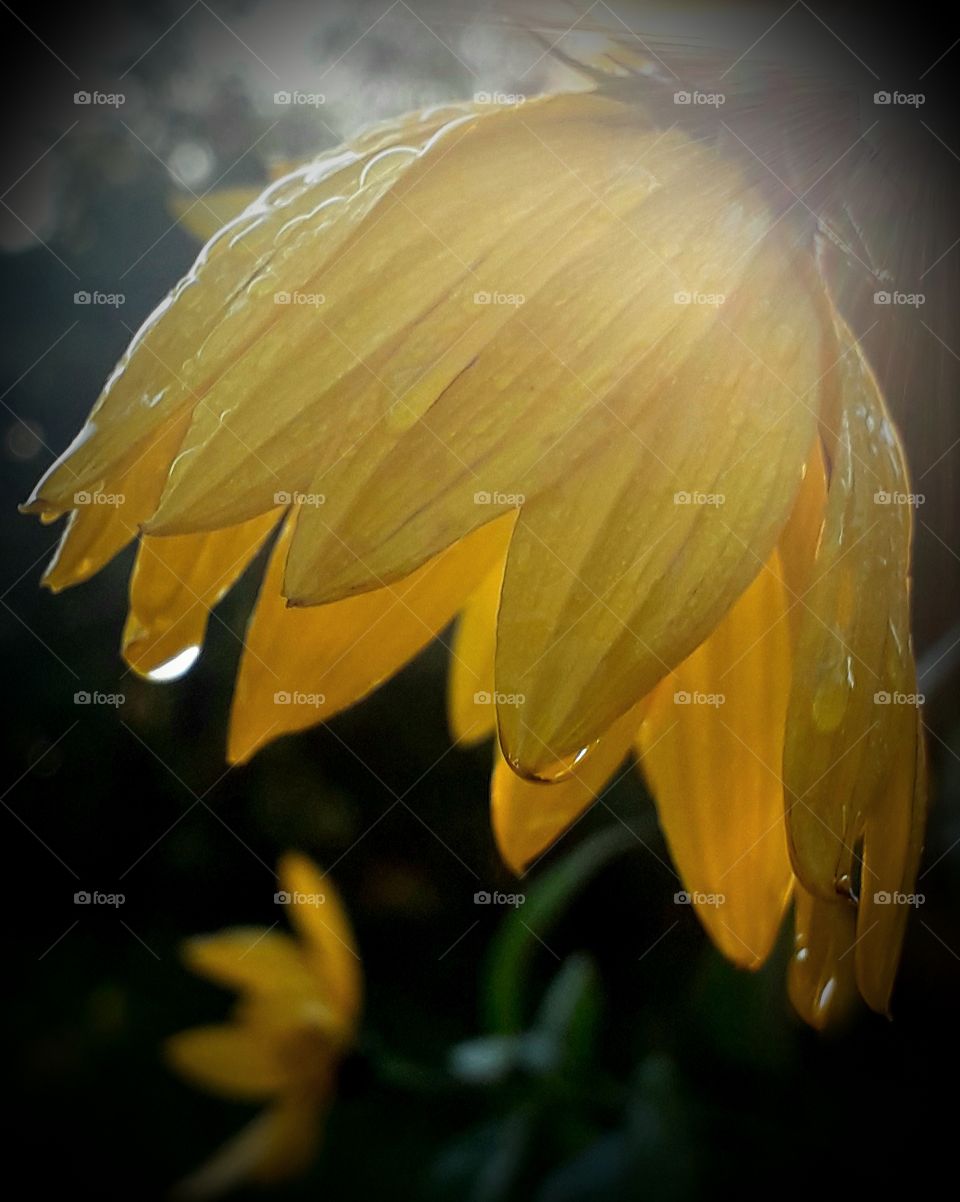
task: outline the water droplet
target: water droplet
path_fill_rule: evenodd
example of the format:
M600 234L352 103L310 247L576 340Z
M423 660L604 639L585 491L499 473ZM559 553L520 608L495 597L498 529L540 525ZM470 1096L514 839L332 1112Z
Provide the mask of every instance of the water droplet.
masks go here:
M169 682L179 679L189 671L199 656L201 649L199 645L193 645L183 650L164 663L146 673L146 678L154 682Z
M595 742L537 772L532 772L514 759L510 759L511 766L516 773L524 779L531 781L545 783L558 783L571 778L575 774L575 770L582 765L584 760L593 753L599 741Z

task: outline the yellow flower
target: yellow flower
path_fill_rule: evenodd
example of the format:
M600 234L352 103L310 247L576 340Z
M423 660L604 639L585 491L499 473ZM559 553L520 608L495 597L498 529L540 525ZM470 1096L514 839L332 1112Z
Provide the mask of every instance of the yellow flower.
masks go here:
M754 968L766 959L790 899L796 897L797 946L789 987L800 1013L820 1026L858 990L874 1009L887 1010L907 907L883 900L912 892L926 806L909 619L910 506L904 462L875 378L824 285L811 225L773 204L748 167L673 126L661 128L639 107L598 91L548 96L516 106L454 106L389 122L276 182L205 246L193 270L139 331L73 446L40 483L28 507L48 519L72 510L66 536L45 580L55 590L87 578L141 530L123 652L137 671L166 676L201 644L209 610L281 524L246 637L229 730L229 759L242 762L272 738L322 721L371 692L459 614L450 687L451 726L464 742L499 732L492 815L505 860L521 872L576 819L632 750L641 762L685 890L713 940L737 964ZM86 494L124 497L123 504L76 503Z
M334 1087L337 1064L354 1041L361 1000L361 974L350 925L331 883L306 857L290 853L280 862L279 877L299 939L265 928L238 928L188 941L184 949L185 962L195 972L241 994L230 1022L185 1031L168 1040L167 1055L174 1068L192 1083L228 1098L269 1103L265 1111L183 1185L190 1196L216 1194L244 1181L270 1183L302 1172L314 1156Z

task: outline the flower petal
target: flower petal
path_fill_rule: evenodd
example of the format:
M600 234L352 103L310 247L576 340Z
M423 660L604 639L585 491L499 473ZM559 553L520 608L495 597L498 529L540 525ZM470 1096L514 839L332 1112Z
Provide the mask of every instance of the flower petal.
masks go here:
M794 951L788 972L788 988L791 1001L800 1016L815 1029L822 1030L842 1020L855 1005L857 998L855 973L856 911L852 902L845 898L824 901L814 897L798 886L796 890Z
M140 526L154 510L160 497L167 468L182 440L187 422L181 418L166 423L146 446L126 458L121 468L89 489L76 488L70 499L71 511L58 548L42 579L44 585L56 592L89 579L136 537Z
M130 606L123 634L122 651L127 663L139 673L147 675L188 648L202 646L210 610L229 591L262 546L279 517L275 510L249 522L207 534L142 538L130 582Z
M786 842L783 789L780 772L791 671L790 634L779 556L774 550L766 566L706 641L657 689L640 729L638 748L671 853L701 921L720 950L738 966L754 969L763 964L773 945L794 884Z
M291 1074L284 1066L273 1045L262 1039L256 1030L232 1023L194 1028L174 1035L167 1042L167 1054L177 1072L203 1088L226 1097L247 1100L260 1100L271 1096L289 1086Z
M355 143L331 151L271 185L254 204L223 228L204 248L190 272L146 320L108 380L85 426L72 444L41 480L25 507L34 512L69 507L71 495L114 473L133 448L140 454L169 419L200 407L218 424L256 386L265 385L276 403L282 382L275 369L300 358L289 340L265 338L287 309L273 303L276 292L296 292L308 285L414 158L414 154L391 154L371 172L366 169L382 150L427 137L452 119L473 110L469 107L407 117L375 128Z
M286 1180L305 1172L316 1153L321 1133L322 1113L325 1108L312 1099L292 1095L278 1100L253 1120L221 1148L202 1166L177 1185L174 1197L188 1199L211 1198L227 1193L251 1181L266 1185Z
M771 234L761 245L747 277L722 308L722 314L694 346L685 346L672 376L645 397L644 408L630 428L621 430L548 492L523 506L509 550L499 613L496 673L498 693L526 695L526 705L499 712L500 739L507 759L522 773L534 775L587 745L699 645L756 575L789 516L813 439L824 328L805 256ZM634 377L633 387L645 389L643 378Z
M523 220L534 203L533 188L539 185L539 202L565 223L596 201L584 187L571 188L569 170L529 132L545 125L557 140L571 138L563 123L578 111L568 97L550 97L517 110L503 109L466 119L427 143L419 157L414 150L379 161L385 171L399 157L406 165L381 198L375 213L300 295L323 297L322 302L283 306L281 328L264 339L244 376L246 391L199 408L153 524L154 531L183 532L250 517L271 503L276 489L327 495L333 508L348 487L351 497L379 458L380 446L390 447L469 366L493 334L512 319L511 304L476 304L478 289L514 291L508 280L522 278L529 289L556 270L556 263L529 234ZM616 137L639 123L623 106L594 99L589 111L621 115L601 126L587 154L587 163L624 155ZM360 445L362 472L353 463L341 484L334 469ZM473 172L470 187L464 187L464 172L496 155L497 171ZM564 176L565 188L546 188L545 171L552 167L553 177ZM521 197L508 221L502 208L513 193ZM322 530L325 515L313 515Z
M253 993L280 993L306 995L316 993L316 983L308 970L302 950L293 938L286 934L259 927L238 927L214 935L191 938L183 944L182 953L185 964L194 972L226 987Z
M270 739L320 723L367 694L409 660L447 625L490 569L504 555L510 518L489 524L397 584L317 609L288 608L279 592L284 562L294 523L289 519L274 549L247 632L232 705L228 755L231 762L245 761Z
M641 717L642 708L632 710L607 731L581 762L568 769L565 779L549 782L524 780L513 772L497 747L495 766L491 782L491 814L497 845L504 860L517 875L522 875L530 864L546 851L595 801L628 754Z
M467 601L458 619L451 646L447 696L448 725L455 741L468 745L478 743L494 733L496 723L494 701L494 669L497 610L504 566L501 561L488 575Z
M911 520L907 479L899 443L886 414L876 381L847 328L838 324L842 357L836 368L837 390L824 414L824 436L831 474L823 527L812 569L813 579L803 590L783 764L788 803L788 832L794 871L809 891L826 900L851 890L854 851L868 813L901 757L913 764L914 737L895 733L899 722L895 694L912 692L913 664L910 642L908 595Z
M280 861L279 872L282 887L292 895L291 920L307 944L307 955L313 968L319 975L322 991L341 1020L343 1032L349 1033L355 1027L361 1001L362 983L360 960L349 920L330 877L320 872L306 856L288 852Z
M887 1014L910 908L922 902L914 892L923 844L927 810L927 783L925 749L919 718L904 705L900 715L899 730L888 733L896 752L891 775L884 783L880 797L867 814L863 837L863 862L857 923L856 974L860 991L870 1008ZM915 757L909 757L910 730L915 741Z
M407 573L497 510L509 509L564 477L571 464L604 440L622 439L650 398L719 321L714 305L674 303L685 287L731 292L750 271L755 245L771 227L767 208L735 169L680 134L647 131L624 107L593 97L562 98L514 118L512 129L487 127L462 140L418 188L411 174L403 206L417 212L409 233L421 257L436 263L435 322L421 328L426 347L418 346L416 328L401 338L401 349L434 366L404 401L399 423L367 421L355 446L320 463L309 489L327 496L325 510L306 513L297 531L285 580L286 596L310 604L327 602ZM473 298L476 288L525 297L523 305L490 303L478 319ZM572 228L572 236L557 238L555 230ZM799 327L809 306L800 301Z

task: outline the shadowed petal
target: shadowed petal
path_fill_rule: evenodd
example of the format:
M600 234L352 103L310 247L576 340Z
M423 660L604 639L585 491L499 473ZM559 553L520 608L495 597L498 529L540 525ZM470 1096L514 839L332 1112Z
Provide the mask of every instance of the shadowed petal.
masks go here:
M231 763L246 760L263 744L290 731L305 729L328 718L363 697L400 668L448 624L493 565L503 557L511 518L486 526L397 584L328 606L306 609L288 607L280 594L280 583L293 523L288 520L271 557L247 631L232 707L228 754Z
M448 725L452 735L458 742L468 745L481 741L494 733L496 724L494 701L494 670L497 608L503 575L503 563L498 563L468 600L457 622L451 647L447 695Z
M839 391L824 413L824 438L830 465L830 480L823 526L812 568L812 581L803 588L783 764L788 804L788 833L794 870L807 889L826 900L851 889L852 862L865 819L899 759L914 760L914 736L899 725L895 694L913 692L913 663L909 627L908 578L912 518L907 496L909 488L899 443L887 416L874 377L846 327L839 326L842 356L836 370Z

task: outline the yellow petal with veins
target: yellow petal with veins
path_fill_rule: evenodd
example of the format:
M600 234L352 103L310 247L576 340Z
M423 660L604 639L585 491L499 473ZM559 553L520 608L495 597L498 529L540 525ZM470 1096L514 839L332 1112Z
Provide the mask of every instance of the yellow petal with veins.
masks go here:
M838 323L842 356L836 367L837 391L824 413L824 441L830 465L830 480L823 526L812 568L812 580L803 591L783 763L788 805L788 831L794 871L808 890L826 901L850 889L855 846L869 812L899 758L914 762L914 736L898 733L898 705L884 703L898 692L912 692L913 665L909 627L908 584L912 518L902 453L870 369L847 329Z
M682 302L684 288L731 294L746 282L777 291L780 271L798 275L785 229L771 234L775 252L764 249L772 218L739 172L681 134L648 131L616 104L582 96L562 98L568 121L551 124L547 105L536 127L525 105L508 140L485 126L499 169L491 175L485 156L474 154L481 133L463 140L426 179L408 175L403 203L415 211L417 222L404 210L394 219L431 263L445 298L433 321L447 323L439 334L426 326L432 356L452 345L451 355L404 400L411 411L403 429L381 422L338 461L328 456L317 468L309 490L327 495L326 511L306 513L291 549L284 593L301 602L322 603L405 574L482 521L490 511L528 503L554 482L563 487L570 466L606 441L658 441L641 414L661 391L679 408L686 404L672 386L704 338L723 323L724 306ZM739 332L756 346L733 348L751 366L772 353L765 337L790 317L799 343L817 341L805 325L810 306L795 278L784 281L787 294ZM522 296L523 304L489 303L461 336L477 288ZM707 390L717 374L703 357L694 385ZM554 230L573 221L576 236L558 239ZM512 184L505 198L501 190L500 159ZM758 281L754 258L766 264Z
M457 622L451 647L447 695L448 726L455 740L468 745L480 742L494 733L496 722L494 702L494 674L496 617L503 574L503 563L498 563L468 600Z
M785 833L784 801L780 770L791 673L790 634L779 556L775 550L759 575L705 642L658 688L639 731L638 749L672 856L701 921L720 950L740 967L757 969L769 955L793 886Z
M279 517L276 510L241 525L199 535L142 538L130 582L130 606L121 644L125 660L137 672L147 675L188 648L202 646L210 610L229 591L262 546Z
M684 350L671 378L647 396L637 419L549 491L523 506L509 550L499 611L496 672L498 693L525 695L526 704L499 712L500 740L507 760L523 773L536 775L586 746L701 643L755 577L790 514L813 439L823 340L829 337L804 257L772 234L762 241L748 274L720 310L708 333ZM636 390L646 388L641 372L631 379Z
M146 444L127 456L115 472L89 489L76 488L70 499L71 512L55 556L44 573L42 583L55 592L87 580L104 566L138 534L139 528L153 512L159 500L168 466L182 440L186 427L186 419L178 418L164 424Z
M491 568L503 555L512 519L506 518L482 528L401 582L356 598L313 609L288 608L278 590L294 523L289 519L273 552L247 632L232 705L228 755L231 762L247 760L261 745L283 734L306 728L326 719L365 696L411 658L447 625Z
M791 1001L800 1016L815 1029L822 1030L841 1021L855 1006L857 995L855 971L856 908L846 897L828 901L813 897L799 885L796 890L794 951L788 972L788 988Z
M80 434L40 482L25 507L32 512L68 507L75 490L92 488L98 480L114 474L132 448L144 448L168 419L200 407L219 425L252 388L263 387L275 406L286 382L277 373L278 366L303 362L303 348L291 340L292 329L276 338L276 325L297 307L275 304L275 295L319 290L311 281L363 221L391 185L416 158L416 148L451 120L467 118L475 111L470 105L411 115L373 128L355 142L335 149L272 184L257 201L219 231L203 249L190 272L146 320L112 374ZM410 141L415 144L410 153L388 153ZM370 171L373 159L388 154ZM316 328L306 331L316 342ZM263 411L262 397L254 402Z
M418 507L424 506L423 478L431 479L431 498L443 481L415 449L399 448L405 434L424 440L428 455L441 458L442 473L468 473L456 439L445 431L448 407L488 441L503 429L494 377L532 376L528 363L547 352L520 335L535 295L549 282L563 278L570 257L589 259L598 236L624 230L618 219L660 186L655 175L636 166L647 151L659 175L676 174L696 151L676 136L650 134L647 123L628 107L595 98L551 97L461 124L433 145L384 195L374 214L324 270L313 287L323 303L284 306L282 347L274 336L262 351L273 359L246 376L250 395L231 395L226 423L219 422L217 404L199 409L151 529L178 533L251 516L268 503L277 488L327 496L326 513L306 510L298 540L305 562L291 585L295 599L319 604L357 590L336 582L340 563L345 541L363 555L359 516L344 517L360 494L381 496L381 521L400 525L406 516L372 477L387 456L417 470ZM541 452L563 419L559 396L554 398L552 423L541 432ZM472 504L483 484L475 480L469 492L473 525L491 516ZM513 383L518 411L528 402L526 378ZM617 182L600 205L593 185L596 180ZM465 392L484 401L465 414L457 401ZM440 544L391 576L405 575L438 550ZM527 219L543 224L548 238L531 237ZM576 238L558 240L555 230L574 226ZM581 181L566 166L575 152ZM565 406L575 385L566 371ZM558 375L562 366L550 355L549 372ZM603 265L591 266L590 286ZM587 286L587 269L578 278L581 290ZM556 307L545 300L552 321ZM575 358L589 359L582 346Z
M495 767L491 783L491 816L497 844L503 859L517 875L522 875L530 864L552 846L561 835L594 803L629 752L642 712L642 707L631 711L607 731L581 762L566 768L566 778L551 783L524 780L512 771L497 747Z
M175 1069L182 1075L203 1088L226 1097L248 1100L259 1100L272 1096L289 1085L291 1078L290 1070L285 1068L272 1045L265 1042L256 1031L237 1024L221 1024L191 1029L172 1036L167 1042L167 1054Z

